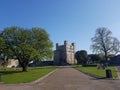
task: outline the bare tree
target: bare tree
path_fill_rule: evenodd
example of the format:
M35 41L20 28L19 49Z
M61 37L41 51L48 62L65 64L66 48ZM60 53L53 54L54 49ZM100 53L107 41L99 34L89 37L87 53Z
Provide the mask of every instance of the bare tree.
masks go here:
M93 52L100 53L104 55L105 60L108 60L108 56L111 54L117 54L120 50L120 43L118 39L114 37L112 37L112 32L108 29L104 27L99 28L97 29L94 37L92 38L91 38L93 45L92 43L91 47L93 51Z
M113 48L112 52L115 56L119 51L120 53L120 43L118 39L114 37L113 40L113 45L112 50Z

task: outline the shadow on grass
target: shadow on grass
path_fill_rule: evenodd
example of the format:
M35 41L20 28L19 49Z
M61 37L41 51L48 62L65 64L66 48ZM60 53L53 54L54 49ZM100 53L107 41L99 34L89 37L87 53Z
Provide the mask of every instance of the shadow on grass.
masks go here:
M11 74L19 73L23 73L20 67L18 70L9 69L7 70L0 70L0 74L4 75ZM28 72L34 70L40 70L49 69L53 68L53 69L58 67L56 66L54 67L50 66L46 66L48 67L44 66L42 67L28 67Z
M112 78L100 77L92 77L91 80L120 80L120 79L116 78Z
M19 73L23 73L22 70L4 70L0 71L0 73L3 75L12 74ZM43 69L49 69L51 68L41 67L35 67L33 68L34 67L30 68L29 67L28 72L33 70L37 70L40 69L38 70Z
M51 66L42 66L40 67L29 67L28 71L29 70L33 70L44 69L49 69L54 68L52 69L57 68L59 67L57 66L53 66L55 67Z
M88 76L91 76L91 80L97 80L108 79L105 77L101 77L90 75Z
M91 77L92 80L101 79L105 79L107 77L103 77L97 76L86 72L82 72L84 71L78 69L78 67L81 67L79 66L75 66L77 67L73 67L80 72L81 72ZM94 67L96 66L91 66Z
M92 80L120 80L120 79L115 78L111 77L112 78L102 77L98 76L88 73L84 72L80 70L75 67L74 66L75 69L91 77L89 78ZM78 65L77 67L79 67ZM92 67L94 67L93 65Z
M5 70L7 71L0 71L1 74L4 75L17 73L22 73L22 71L9 71Z

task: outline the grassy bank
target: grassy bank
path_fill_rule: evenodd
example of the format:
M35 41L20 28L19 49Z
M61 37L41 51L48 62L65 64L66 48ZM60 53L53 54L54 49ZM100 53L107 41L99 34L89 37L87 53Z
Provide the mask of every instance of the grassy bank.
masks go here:
M115 79L117 76L117 72L116 74L115 67L114 66L110 66L105 69L105 70L101 69L96 69L98 68L94 66L94 67L89 66L87 67L82 67L81 65L77 65L76 67L75 65L75 68L85 73L89 74L93 76L104 77L106 77L106 70L105 72L106 69L110 69L112 71L112 75Z
M5 71L4 70L0 70L0 73L2 73L2 82L6 84L11 84L20 83L24 83L31 82L38 79L39 78L41 78L43 76L56 69L58 67L35 67L37 68L33 67L35 68L28 68L28 72L21 72L21 69L14 71L16 70L9 69Z

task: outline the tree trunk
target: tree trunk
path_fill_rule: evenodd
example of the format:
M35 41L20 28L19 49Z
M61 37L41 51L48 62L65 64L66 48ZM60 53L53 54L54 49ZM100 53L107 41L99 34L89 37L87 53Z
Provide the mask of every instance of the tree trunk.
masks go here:
M106 51L105 53L105 58L106 62L108 60L108 56Z
M22 68L22 72L27 72L27 68L28 66L29 60L25 58L21 58L23 59L19 59L19 63Z
M22 72L27 72L27 66L28 65L22 67Z

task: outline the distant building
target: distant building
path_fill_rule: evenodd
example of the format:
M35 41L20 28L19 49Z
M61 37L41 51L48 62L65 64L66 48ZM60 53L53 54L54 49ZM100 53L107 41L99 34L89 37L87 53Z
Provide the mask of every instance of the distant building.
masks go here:
M4 63L4 61L0 60L0 67L2 67L6 65L7 68L17 67L19 65L19 61L15 59L9 59L7 63Z
M75 43L72 43L70 46L67 41L64 41L64 45L58 45L60 44L56 43L56 50L54 52L54 64L59 65L73 64L76 64L77 62L75 58L75 51L76 47Z
M7 67L9 68L13 67L17 67L19 65L19 61L16 59L10 59L9 58Z

